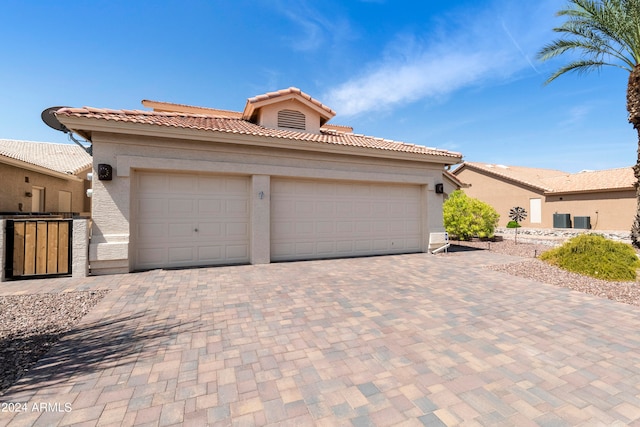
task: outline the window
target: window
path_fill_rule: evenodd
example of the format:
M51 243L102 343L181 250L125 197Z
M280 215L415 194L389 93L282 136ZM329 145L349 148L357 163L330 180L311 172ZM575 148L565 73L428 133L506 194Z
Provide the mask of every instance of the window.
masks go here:
M541 199L539 198L533 198L531 199L530 200L530 223L534 224L538 224L542 223L541 204Z

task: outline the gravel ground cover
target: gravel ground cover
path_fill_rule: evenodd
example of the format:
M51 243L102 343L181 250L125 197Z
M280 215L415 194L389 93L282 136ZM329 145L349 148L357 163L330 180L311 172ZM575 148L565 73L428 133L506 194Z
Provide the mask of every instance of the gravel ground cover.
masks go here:
M105 296L108 291L104 290L93 291L71 292L9 296L0 296L0 394L14 383L33 365L66 333Z
M521 243L517 244L510 240L496 242L483 242L479 241L467 242L451 242L455 245L493 251L504 254L526 258L522 261L508 264L490 266L486 268L541 282L582 292L604 298L640 307L640 287L638 282L614 282L602 280L566 271L535 258L553 246L547 244Z

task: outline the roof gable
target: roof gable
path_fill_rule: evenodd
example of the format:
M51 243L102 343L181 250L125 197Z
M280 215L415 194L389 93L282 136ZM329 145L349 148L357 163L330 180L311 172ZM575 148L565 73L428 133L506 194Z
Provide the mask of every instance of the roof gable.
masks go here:
M317 117L318 126L313 126L318 128L322 126L337 114L330 108L321 103L299 89L291 86L290 88L261 95L256 96L248 99L242 115L243 119L262 125L267 125L268 121L263 119L267 115L261 114L261 110L273 111L278 105L295 107L296 104L309 111L311 115Z

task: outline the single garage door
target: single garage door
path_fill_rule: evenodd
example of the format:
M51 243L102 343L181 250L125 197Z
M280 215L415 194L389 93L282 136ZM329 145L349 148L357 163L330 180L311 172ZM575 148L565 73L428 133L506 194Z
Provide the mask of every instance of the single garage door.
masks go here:
M420 251L421 229L420 187L416 185L393 185L328 181L302 181L279 179L272 179L271 192L271 258L275 261L417 252Z
M136 269L141 269L245 263L249 261L249 177L221 176L198 174L163 173L139 172L135 174L135 184L133 205L134 231L134 264Z

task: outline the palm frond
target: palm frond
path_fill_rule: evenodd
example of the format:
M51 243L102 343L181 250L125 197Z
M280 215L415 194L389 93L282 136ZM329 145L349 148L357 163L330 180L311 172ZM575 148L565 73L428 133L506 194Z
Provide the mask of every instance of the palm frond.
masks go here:
M580 55L582 59L574 61L556 71L545 83L548 83L563 74L573 71L584 73L605 66L615 66L631 72L640 62L640 0L568 0L568 7L559 11L557 15L567 19L558 27L554 28L555 32L562 34L560 38L544 46L538 53L537 58L543 61L573 52Z

